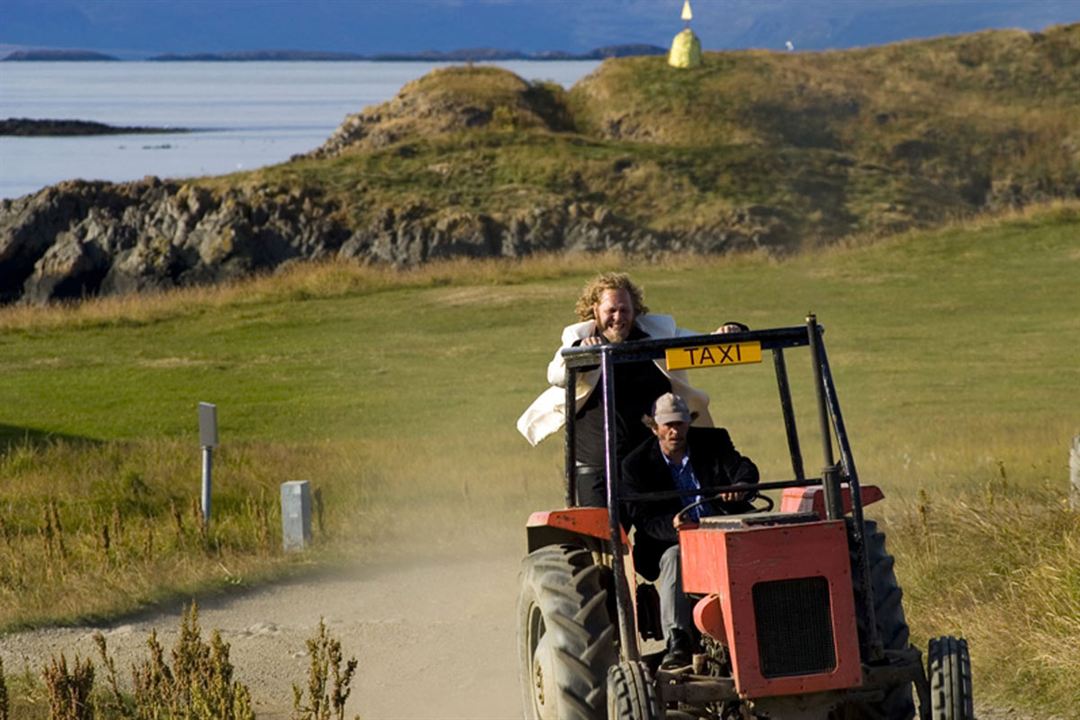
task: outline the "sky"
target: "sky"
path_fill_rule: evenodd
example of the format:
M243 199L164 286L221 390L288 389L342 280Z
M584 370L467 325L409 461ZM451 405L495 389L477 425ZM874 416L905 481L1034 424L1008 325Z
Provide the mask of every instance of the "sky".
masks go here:
M0 16L0 46L37 47L96 50L130 59L157 54L282 49L370 54L487 47L532 52L559 50L578 53L609 45L640 43L667 46L683 25L679 17L683 0L3 0ZM706 49L758 47L780 49L789 41L803 50L850 47L996 28L1042 29L1053 24L1080 22L1080 0L691 0L695 17L692 25Z

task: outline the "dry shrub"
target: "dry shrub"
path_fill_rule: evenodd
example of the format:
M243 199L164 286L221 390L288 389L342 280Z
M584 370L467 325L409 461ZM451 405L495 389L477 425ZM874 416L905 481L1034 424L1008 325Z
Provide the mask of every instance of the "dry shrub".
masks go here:
M344 720L345 704L351 691L350 686L357 667L357 660L351 657L344 665L340 641L330 636L321 618L317 634L306 642L310 661L306 704L304 698L304 692L299 686L293 685L294 703L294 720Z
M134 720L255 720L249 688L233 679L234 669L229 658L229 648L215 629L208 643L203 640L199 626L197 605L193 603L183 616L179 636L168 660L155 631L146 640L151 656L133 669L133 692L127 695L121 688L113 658L109 655L105 637L100 632L93 635L101 666L104 687L95 688L95 668L89 659L76 661L70 669L63 653L42 670L44 689L28 669L23 682L21 706L16 692L16 715L38 717L45 711L32 709L47 702L50 720L91 720L95 717ZM306 642L311 661L305 701L304 691L294 684L294 720L344 720L345 707L357 667L357 659L344 660L340 642L329 634L321 620L317 633ZM0 660L0 720L9 720L12 712L4 666Z
M109 689L109 695L99 698L97 702L98 710L104 711L107 717L132 717L133 711L130 701L120 689L114 660L108 653L105 637L99 632L94 632L93 640L98 649L99 655L106 672L106 679Z
M213 631L209 644L203 641L198 623L197 605L193 603L183 617L180 634L172 653L172 667L165 659L164 650L153 632L148 640L151 658L133 669L135 717L139 720L254 720L250 691L245 685L233 679L233 667L229 659L229 645L222 641L218 631Z
M10 709L8 692L2 659L0 659L0 720L9 720Z
M94 681L94 668L89 659L82 661L76 656L74 664L70 672L65 657L62 653L58 661L54 656L43 670L43 676L46 686L51 720L92 720L94 715L91 697Z

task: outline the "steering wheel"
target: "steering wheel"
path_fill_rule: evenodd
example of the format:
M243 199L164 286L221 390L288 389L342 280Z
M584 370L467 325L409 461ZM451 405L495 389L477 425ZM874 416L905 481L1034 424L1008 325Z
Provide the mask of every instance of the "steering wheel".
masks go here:
M770 497L755 491L742 500L751 504L751 512L756 513L762 513L771 511L775 506L775 501ZM676 516L677 520L681 523L685 519L685 515L695 508L717 500L723 495L728 494L722 491L700 499L682 508ZM716 515L726 515L731 514L719 503L715 503L711 508L716 511ZM759 507L752 504L759 500L765 503Z

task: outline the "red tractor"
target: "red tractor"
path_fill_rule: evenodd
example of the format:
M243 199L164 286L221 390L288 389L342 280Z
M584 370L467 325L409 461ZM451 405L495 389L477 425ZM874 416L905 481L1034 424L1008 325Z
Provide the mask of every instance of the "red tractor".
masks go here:
M864 518L864 506L884 497L877 487L860 485L823 343L823 330L811 315L805 326L564 349L567 372L566 408L567 508L531 515L518 607L521 687L526 720L776 719L781 720L909 720L973 720L970 662L965 641L950 636L931 640L927 668L918 649L911 646L892 559L874 522ZM695 602L694 623L701 636L701 648L689 666L671 670L659 666L660 652L645 652L661 637L654 591L634 573L631 542L620 520L619 466L615 457L613 378L620 363L664 358L669 368L760 363L765 350L771 351L794 478L724 488L753 494L756 513L707 517L679 533L683 589ZM598 367L605 416L607 508L574 507L575 373ZM805 477L784 352L805 346L811 354L824 463L820 477ZM778 512L767 491L782 493Z

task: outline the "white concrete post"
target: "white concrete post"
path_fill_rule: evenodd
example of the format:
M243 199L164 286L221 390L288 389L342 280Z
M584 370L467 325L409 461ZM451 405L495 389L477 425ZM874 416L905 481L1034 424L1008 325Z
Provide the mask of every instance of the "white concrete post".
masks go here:
M1070 456L1070 508L1074 511L1080 512L1080 434L1073 438Z
M309 481L290 481L281 484L281 507L283 538L283 546L286 551L303 549L311 543L311 515L312 497Z

